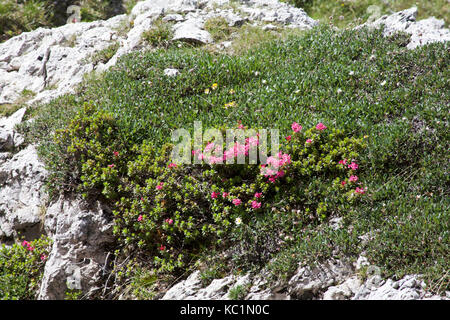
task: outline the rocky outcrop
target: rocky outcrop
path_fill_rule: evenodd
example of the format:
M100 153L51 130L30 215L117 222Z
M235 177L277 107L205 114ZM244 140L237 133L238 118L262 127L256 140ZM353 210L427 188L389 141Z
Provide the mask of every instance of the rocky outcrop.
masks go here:
M129 16L119 15L105 21L74 23L51 29L40 28L31 32L24 33L0 44L0 104L14 103L24 90L32 91L37 95L28 103L47 102L60 95L74 91L76 85L82 81L84 75L94 70L103 71L115 64L120 56L135 50L143 47L142 34L152 28L154 21L159 18L174 22L174 41L185 41L205 44L214 42L211 36L204 28L204 22L210 18L222 16L233 26L241 26L245 21L258 22L275 22L296 28L310 28L316 24L303 10L275 0L240 1L234 9L228 0L149 0L138 2ZM93 61L92 56L113 45L119 46L117 51L109 61Z
M387 36L391 35L397 32L404 32L411 35L411 39L407 47L409 49L413 49L419 46L435 42L443 42L450 41L450 31L447 27L446 29L444 20L440 20L433 17L418 21L416 21L418 10L416 7L412 7L412 8L389 15L382 16L382 17L371 23L363 25L364 26L375 27L384 26L384 35Z
M39 299L64 299L67 288L81 290L85 299L99 294L99 282L106 272L108 253L108 247L114 240L112 232L112 216L110 210L98 202L88 204L85 200L62 197L49 207L45 216L45 230L53 240L52 248L46 264L39 294Z
M300 265L294 275L285 283L269 284L269 275L264 271L258 275L228 276L221 279L216 279L206 286L202 286L200 271L195 271L185 280L180 282L168 290L162 298L164 300L206 300L215 299L226 300L232 297L231 291L241 285L246 300L281 300L302 299L347 300L403 300L426 299L440 300L450 298L450 291L445 296L433 295L427 293L424 283L419 275L409 275L397 281L390 279L382 279L378 273L369 276L365 281L361 280L359 268L365 265L358 262L353 265L343 261L331 260L313 267ZM368 267L377 270L374 265Z
M19 146L23 142L23 138L16 132L15 127L16 125L21 123L27 108L22 108L17 111L9 117L7 117L0 119L0 151L10 151L14 148Z
M41 217L45 212L45 207L46 195L43 188L46 175L46 171L43 164L39 161L35 146L29 146L12 157L12 158L0 165L0 238L11 238L17 236L19 231L29 239L38 236L41 222Z

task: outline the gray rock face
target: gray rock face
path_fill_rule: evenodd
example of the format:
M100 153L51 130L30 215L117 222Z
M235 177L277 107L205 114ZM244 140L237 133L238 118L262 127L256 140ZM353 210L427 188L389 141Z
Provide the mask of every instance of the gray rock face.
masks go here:
M207 286L203 288L199 271L195 271L185 280L180 282L168 290L161 300L226 300L230 299L230 291L237 286L247 286L250 282L250 275L240 276L235 276L231 275L221 279L215 279Z
M39 230L39 225L41 221L41 213L46 199L46 195L43 189L46 173L44 166L39 160L36 150L34 146L30 146L15 155L9 160L0 165L0 238L4 237L8 238L15 237L19 231L25 233L29 232L34 233ZM30 234L32 238L36 234Z
M439 20L433 17L427 19L416 21L418 11L416 7L412 7L412 8L389 15L385 15L373 22L365 25L372 27L378 27L384 24L384 35L388 36L400 31L401 32L405 32L411 34L411 40L407 47L409 49L413 49L419 46L435 42L443 42L450 41L450 30L445 27L445 23L443 20Z
M23 140L21 136L15 131L15 126L21 123L24 115L26 111L26 108L22 108L9 117L0 119L0 151L8 151L15 147L19 146Z
M326 263L319 265L313 268L307 267L300 267L292 278L288 281L288 293L298 299L310 299L317 296L320 293L324 291L329 287L342 281L352 274L352 268L351 266L340 261L335 261L331 260Z
M436 300L447 299L449 297L428 294L425 290L425 285L418 275L409 275L398 281L390 279L384 280L377 274L372 275L363 283L358 274L358 267L367 266L367 260L362 256L356 264L356 269L350 264L342 261L330 260L314 267L300 266L295 273L286 283L269 284L267 271L262 271L259 275L231 276L213 280L210 285L203 288L201 282L200 271L195 271L185 280L178 283L168 290L162 300L199 300L203 299L226 300L230 298L230 290L239 285L243 286L246 293L245 300L277 300L306 299L343 300L397 300L430 299ZM374 265L368 268L377 269Z
M196 20L190 20L174 25L174 36L172 40L176 41L179 40L187 42L191 42L195 43L204 44L212 43L213 40L209 32L201 29L202 27L202 23Z
M85 201L78 199L70 199L62 197L48 208L45 218L45 230L53 240L53 247L46 263L38 299L64 299L65 293L68 287L82 290L85 297L90 297L96 294L98 290L97 284L102 277L108 254L106 247L114 240L112 233L112 218L110 210L97 202L88 205Z
M124 14L105 21L99 21L88 23L78 23L65 25L57 28L49 29L40 28L31 32L24 33L0 44L0 103L13 103L24 89L29 90L37 94L31 102L40 101L47 101L61 94L73 91L75 85L81 81L84 74L93 70L94 65L88 61L88 57L94 53L104 49L119 38L117 28L125 17Z

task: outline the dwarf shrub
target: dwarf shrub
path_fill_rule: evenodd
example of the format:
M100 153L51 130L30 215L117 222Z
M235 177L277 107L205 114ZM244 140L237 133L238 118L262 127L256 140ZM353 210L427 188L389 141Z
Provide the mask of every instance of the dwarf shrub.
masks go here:
M294 132L283 141L280 153L267 158L267 164L216 164L218 157L207 155L208 149L222 150L224 157L233 158L242 153L247 155L251 148L256 148L260 143L258 136L248 137L244 145L235 144L230 146L222 145L207 141L201 150L194 150L193 157L204 158L203 164L178 164L170 162L173 145L167 144L158 149L149 140L129 148L117 135L116 120L104 111L96 110L94 106L86 104L83 110L74 117L67 129L56 131L55 142L67 151L66 165L74 167L69 178L76 189L86 194L101 194L114 207L115 233L127 254L133 252L147 261L151 261L159 270L168 272L181 269L206 246L228 247L235 243L236 261L265 262L283 241L279 235L294 233L304 225L324 221L329 216L346 214L353 202L358 201L365 192L356 175L358 153L364 146L363 139L349 137L340 130L329 128L320 123L315 127L303 131L298 123L292 126ZM255 232L266 237L251 236Z
M21 244L15 244L10 247L4 246L0 247L0 299L9 300L23 300L36 299L46 260L47 260L51 243L49 239L45 237L29 242L24 240Z

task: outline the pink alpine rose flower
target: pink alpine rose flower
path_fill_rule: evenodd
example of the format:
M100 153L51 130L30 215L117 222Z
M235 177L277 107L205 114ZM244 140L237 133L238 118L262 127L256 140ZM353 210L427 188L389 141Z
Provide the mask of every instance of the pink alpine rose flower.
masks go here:
M358 181L358 177L354 175L352 175L351 177L350 175L349 181L352 182L357 182Z
M232 200L232 202L235 206L239 206L242 202L240 199L236 198Z
M143 216L141 215L139 215L137 219L138 223L139 222L143 220Z
M319 122L316 126L316 129L320 131L327 129L327 128L324 124L320 122L320 124Z
M291 127L294 132L298 132L302 130L302 126L295 122L293 122L291 126Z
M224 198L228 197L229 193L225 192L223 192L222 195L223 199Z
M288 136L287 136L284 138L288 141L291 141L292 136L290 135Z
M167 166L170 168L178 167L177 166L177 164L173 163L171 163Z
M355 190L355 193L360 194L364 194L366 190L362 188L357 187Z
M256 199L254 202L253 200L251 204L253 209L257 209L261 207L261 202L257 202Z
M312 141L311 139L307 139L306 142L307 143L309 144L313 142Z
M356 170L360 167L354 162L352 162L349 166L348 164L348 168L353 169L351 170Z
M163 187L164 183L162 182L160 182L156 187L156 189L161 190Z
M218 197L219 193L220 192L212 192L211 194L211 198L215 199L216 198Z
M262 193L258 193L258 192L254 194L255 199L256 198L260 198L262 195Z

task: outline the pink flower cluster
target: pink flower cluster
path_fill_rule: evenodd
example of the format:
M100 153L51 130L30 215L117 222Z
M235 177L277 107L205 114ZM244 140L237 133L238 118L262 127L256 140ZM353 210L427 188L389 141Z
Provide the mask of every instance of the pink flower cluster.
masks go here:
M291 158L289 154L283 153L281 150L276 157L272 156L267 159L267 165L261 165L260 173L266 177L268 177L268 182L275 182L279 178L283 177L285 174L285 170L283 170L287 165L291 163Z
M367 188L360 188L358 187L355 189L355 193L360 194L364 194L366 192Z
M261 207L261 202L257 202L255 199L254 201L252 201L251 205L253 209L257 209Z
M241 205L242 201L238 198L236 198L232 200L232 203L236 206L237 206Z
M212 192L211 194L211 198L215 199L216 198L218 197L219 193L220 192Z
M338 162L338 164L345 166L349 169L355 171L359 169L359 167L357 163L353 161L349 164L347 159L343 159ZM365 194L366 190L367 192L367 187L365 188L356 187L355 191L353 191L357 194ZM352 183L356 183L359 179L358 176L354 175L351 175L348 180L348 181ZM341 185L344 186L348 183L345 180L341 182Z
M246 138L244 144L237 142L230 145L227 149L223 151L223 146L210 142L204 147L203 152L201 149L193 150L191 154L199 160L204 161L211 165L216 164L220 164L224 162L228 159L233 159L238 156L248 156L251 148L255 148L260 144L259 138L259 134L256 134L256 136ZM240 124L237 128L244 129L244 127Z
M253 209L257 209L261 208L262 204L262 203L255 200L251 202L251 206ZM233 205L238 206L239 206L242 204L242 200L238 198L233 198L231 201ZM214 198L218 198L216 197L220 194L217 192L212 192L211 197ZM256 192L254 195L255 198L259 198L262 197L262 193L260 193ZM224 192L223 191L222 196L224 199L228 197L230 193Z
M359 167L357 163L355 162L351 162L347 167L352 170L357 170ZM343 165L345 165L343 166L347 165L347 161L349 160L345 159L343 160L341 160L337 163Z
M156 189L161 190L163 187L164 183L162 182L160 182L156 187Z
M291 126L291 127L294 132L294 133L298 132L302 130L302 126L295 122L293 122Z
M25 246L28 251L32 251L36 248L32 246L31 243L25 240L22 243L22 245L24 248Z

